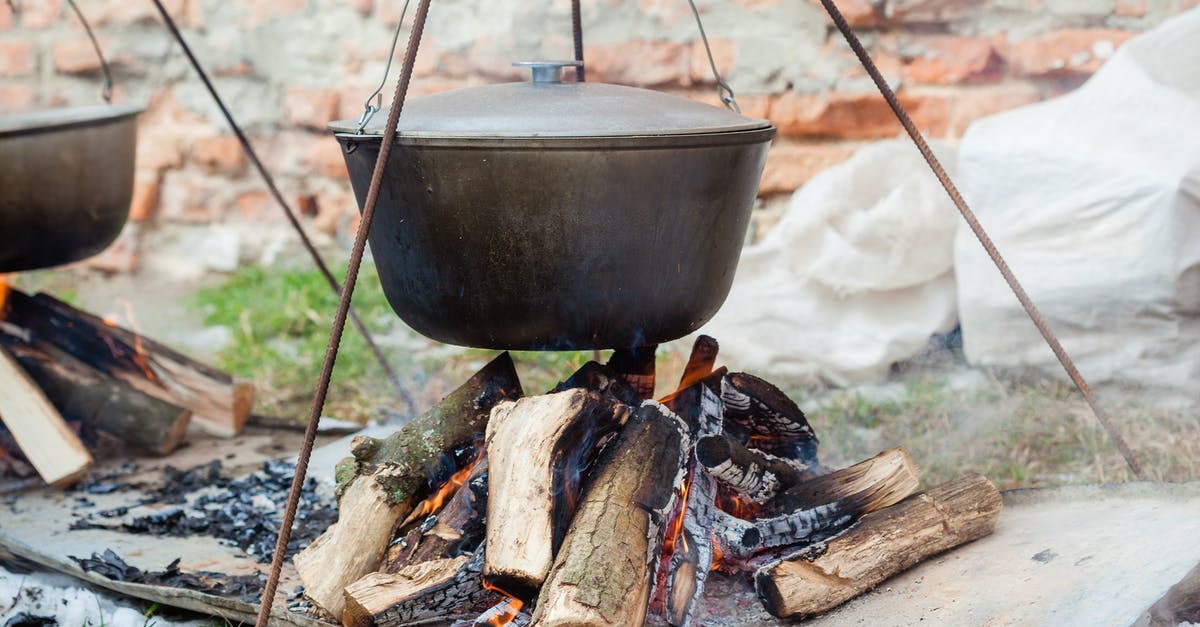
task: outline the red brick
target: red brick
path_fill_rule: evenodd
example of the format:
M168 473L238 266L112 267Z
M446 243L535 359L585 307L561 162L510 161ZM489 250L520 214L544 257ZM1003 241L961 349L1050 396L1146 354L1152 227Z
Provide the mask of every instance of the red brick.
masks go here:
M129 220L136 222L143 222L152 218L158 210L160 193L160 184L156 179L147 181L137 181L134 187L130 210Z
M886 17L893 21L908 24L916 23L927 24L939 24L956 21L966 17L976 9L987 4L987 0L887 0L885 12Z
M589 80L640 86L687 86L691 84L691 45L659 40L655 41L640 40L585 46L585 53Z
M674 26L684 21L693 19L691 12L686 2L677 2L673 0L637 0L637 8L639 17L656 19L662 26ZM704 9L700 8L703 17Z
M98 26L117 25L128 25L138 23L156 23L161 18L152 2L132 2L128 0L105 0L101 2L86 3L81 8L93 24ZM163 0L164 7L174 19L184 24L188 23L185 4L185 0Z
M866 139L892 137L903 131L889 107L880 95L871 93L849 94L835 92L824 95L807 95L788 93L773 99L767 116L779 129L780 134L786 136L819 137L849 139ZM938 135L945 130L946 103L944 97L904 94L898 96L920 129L934 135Z
M293 15L304 11L307 7L307 0L257 0L241 5L249 7L241 22L242 28L254 28L268 21L289 15Z
M285 119L290 124L315 129L322 129L337 116L339 109L340 92L334 89L318 88L290 87L287 91L284 106Z
M32 73L34 65L32 47L29 41L0 41L0 77L13 77L26 76Z
M123 230L116 240L100 253L87 259L83 264L88 267L101 272L113 274L132 273L137 269L140 258L140 246L142 234L138 224L129 224Z
M261 222L273 216L274 206L274 201L268 192L260 190L251 190L237 195L234 201L239 217L244 220L254 222Z
M11 28L13 23L13 13L7 2L0 2L0 30L6 30Z
M1116 0L1114 14L1119 17L1143 17L1146 13L1146 0Z
M27 83L17 83L15 84L4 84L0 85L0 111L10 112L8 113L26 110L32 107L36 99L33 87Z
M784 139L776 142L770 149L761 180L758 195L763 196L791 192L797 189L810 179L818 172L848 159L859 145L853 142L823 143L807 143Z
M857 29L873 29L884 25L883 12L881 8L882 0L837 0L835 4L850 26ZM819 0L810 0L821 12L825 12Z
M32 2L23 2L19 3L20 10L18 14L21 20L21 25L27 29L45 29L57 23L63 12L63 0L36 0Z
M738 54L737 42L733 39L721 37L709 37L709 42L715 64L723 79L729 81L737 62ZM706 84L714 83L711 67L702 40L698 38L692 42L690 78L693 83Z
M308 173L315 173L322 176L338 179L349 179L340 143L331 136L325 134L315 135L307 135L306 146L300 165ZM380 113L385 116L385 111Z
M100 61L90 40L86 37L81 37L77 39L56 42L53 49L53 62L55 71L60 74L81 75L98 75L101 71ZM126 54L114 53L114 48L111 40L106 37L99 37L99 44L105 54L105 58L111 68L129 65L130 57Z
M358 216L358 206L352 192L344 186L339 186L318 191L316 195L316 207L318 212L312 223L317 230L328 235L335 235L340 232L346 232L352 217Z
M919 39L916 43L925 50L924 54L912 59L905 68L909 78L919 83L948 85L999 79L1002 75L1003 63L988 39L950 36L932 36Z
M209 171L229 175L237 174L242 171L246 164L246 159L238 139L233 135L220 135L220 136L197 139L191 143L189 152L191 160L206 167Z
M1010 46L1006 52L1008 64L1015 75L1033 77L1070 76L1084 76L1095 73L1116 48L1137 34L1129 31L1109 29L1064 29L1020 42Z

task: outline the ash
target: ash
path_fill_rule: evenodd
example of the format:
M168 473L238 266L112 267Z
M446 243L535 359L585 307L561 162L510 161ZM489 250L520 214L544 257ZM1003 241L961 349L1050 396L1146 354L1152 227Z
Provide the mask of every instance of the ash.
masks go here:
M261 563L270 563L294 469L290 463L274 460L265 462L259 470L239 479L233 479L226 475L219 459L184 471L168 466L164 471L163 484L143 490L142 497L129 505L79 516L71 529L89 529L102 528L137 534L184 537L208 535L241 549ZM337 520L335 499L318 494L315 481L309 479L303 487L299 507L286 554L289 558ZM134 515L117 524L109 522L112 518L125 517L135 506L166 505L163 509L147 515ZM131 490L141 486L125 484L117 490Z

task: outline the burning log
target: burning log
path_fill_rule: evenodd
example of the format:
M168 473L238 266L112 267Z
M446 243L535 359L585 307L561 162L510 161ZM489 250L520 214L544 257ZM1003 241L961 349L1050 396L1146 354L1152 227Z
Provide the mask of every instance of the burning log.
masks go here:
M470 473L462 484L446 502L445 506L420 525L410 531L389 549L383 572L395 573L408 566L434 559L446 558L472 552L483 542L485 529L483 517L486 510L489 460L484 456L470 469Z
M676 626L690 625L693 612L702 594L714 557L713 539L707 526L716 510L716 486L712 478L701 472L698 462L689 459L687 484L684 491L678 525L671 540L672 552L667 570L664 606L666 618L669 624ZM699 397L695 432L703 437L719 435L722 427L722 411L721 401L714 392L699 382L707 374L694 369L691 373L695 379ZM684 382L688 382L688 371L685 370Z
M508 353L503 353L423 415L415 419L386 439L356 438L352 447L353 456L338 465L339 518L337 522L294 558L306 595L316 605L336 618L341 618L346 586L377 569L398 522L411 512L428 487L427 468L434 466L443 452L469 443L486 427L491 409L502 399L520 397L521 387Z
M499 595L483 587L481 572L485 554L481 547L474 555L433 560L409 566L396 573L371 573L345 588L345 610L341 618L344 625L355 627L392 627L410 624L416 621L449 617Z
M84 363L51 344L29 334L24 339L0 327L0 347L6 348L28 375L38 386L65 419L79 422L88 431L152 453L162 455L172 452L183 441L192 413L188 410L145 394Z
M604 449L592 472L585 495L538 600L533 623L547 627L563 625L641 625L645 617L666 518L673 506L675 485L682 480L688 437L681 421L659 405L642 405L616 438Z
M638 392L618 373L607 365L603 365L595 361L589 361L567 379L554 388L551 392L558 392L578 388L594 391L609 395L621 402L633 406L641 405L642 398Z
M817 476L800 461L783 458L748 448L729 436L716 434L703 436L695 444L695 457L709 475L736 493L759 505L764 504L781 492L802 481Z
M467 621L456 623L450 627L486 627L490 626L509 627L528 627L532 621L532 617L527 611L523 611L524 603L513 597L509 597L485 611L472 621Z
M92 457L81 441L64 421L59 413L4 348L0 347L0 418L30 463L46 483L64 488L78 481L93 463Z
M913 493L919 485L919 472L914 462L903 448L897 447L882 452L863 462L800 482L782 493L773 503L774 512L784 512L798 510L840 501L846 503L859 514L868 513L896 503Z
M721 397L725 407L726 431L744 441L754 440L755 447L778 456L799 460L807 467L816 466L818 440L805 415L791 399L774 385L747 373L731 373L721 381Z
M618 349L613 351L607 366L617 373L626 383L634 389L641 400L653 399L656 379L656 365L655 360L657 345L628 349Z
M968 474L865 516L844 533L824 543L805 548L781 561L761 568L755 574L756 589L767 611L779 618L806 618L826 611L876 586L888 578L935 554L992 533L1002 505L999 492L989 480L979 474Z
M630 408L596 392L575 389L497 404L487 424L486 445L490 468L489 473L485 578L492 584L519 598L528 598L536 593L548 573L578 497L579 471L587 466L597 444L623 424L630 414Z
M27 330L92 367L152 397L190 410L196 423L207 432L224 437L232 437L240 432L252 410L255 391L253 384L235 380L231 377L131 331L105 323L102 319L74 308L45 294L31 297L13 289L7 300L4 318L10 323Z

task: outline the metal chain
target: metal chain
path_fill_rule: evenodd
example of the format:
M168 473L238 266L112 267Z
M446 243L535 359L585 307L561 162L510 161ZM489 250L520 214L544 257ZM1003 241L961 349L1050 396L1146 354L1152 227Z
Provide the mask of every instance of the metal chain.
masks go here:
M402 30L403 23L409 4L409 0L405 0L392 40L382 78L379 84L375 89L366 99L364 103L364 111L357 123L356 134L362 134L367 124L380 109L382 105L382 97L381 93L386 83L394 56L399 36ZM374 98L375 103L371 104Z
M384 175L395 137L400 115L404 104L431 0L420 0L415 16L398 83L383 133L380 151L376 159L346 275L333 324L320 376L310 411L303 441L277 538L269 574L261 599L256 626L267 627L292 527L298 507L301 491L314 444L329 385L367 242L367 238L374 216Z
M740 114L741 110L736 101L734 91L722 78L716 66L714 59L699 12L694 0L688 0L697 25L712 73L716 83L718 96L726 108Z
M153 0L166 26L176 40L239 141L242 149L264 182L270 194L285 215L292 228L298 235L303 246L332 290L337 294L341 294L341 287L300 223L294 211L284 198L274 180L261 161L241 127L234 118L185 40L176 23L159 0ZM415 411L414 401L385 357L356 311L350 311L351 320L384 372L395 391L410 413Z
M1143 481L1149 479L1123 437L1119 433L1078 369L1042 316L970 208L890 87L832 0L821 0L822 4L926 161L962 216L994 263L1043 338L1052 350L1069 377L1080 392L1137 479Z
M101 96L105 103L111 104L113 88L113 81L110 68L103 54L98 41L89 23L81 11L76 4L74 0L67 0L67 2L81 23L87 35L91 42L100 64L104 79Z

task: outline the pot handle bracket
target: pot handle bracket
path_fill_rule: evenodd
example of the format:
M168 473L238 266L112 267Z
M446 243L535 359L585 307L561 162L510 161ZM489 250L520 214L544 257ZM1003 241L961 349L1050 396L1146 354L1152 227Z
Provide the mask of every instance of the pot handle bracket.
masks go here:
M103 54L98 41L89 23L81 11L76 4L74 0L67 0L67 2L81 23L87 35L91 42L100 64L103 76L103 82L101 96L106 104L111 104L113 89L113 80L110 68Z

